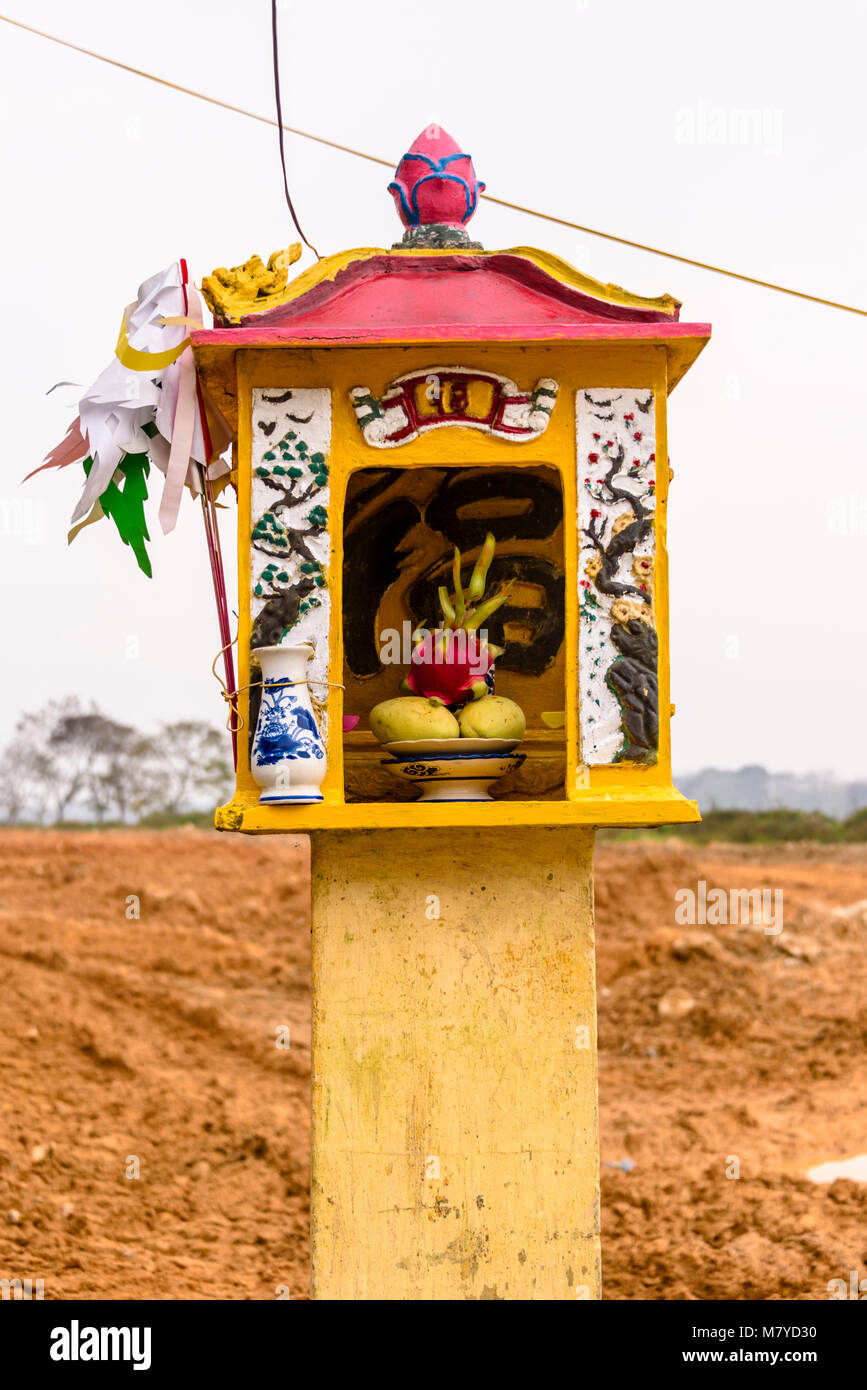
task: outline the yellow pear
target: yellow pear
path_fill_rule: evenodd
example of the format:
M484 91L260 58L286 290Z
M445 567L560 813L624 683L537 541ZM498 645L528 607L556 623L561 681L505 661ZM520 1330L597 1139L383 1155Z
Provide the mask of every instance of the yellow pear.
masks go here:
M515 702L500 696L488 695L466 705L458 715L461 736L469 738L488 738L519 739L523 737L526 727L526 721L523 711Z
M442 704L435 704L423 697L405 696L382 702L374 707L369 714L370 727L376 738L382 743L423 739L458 739L460 732L458 722L453 714Z

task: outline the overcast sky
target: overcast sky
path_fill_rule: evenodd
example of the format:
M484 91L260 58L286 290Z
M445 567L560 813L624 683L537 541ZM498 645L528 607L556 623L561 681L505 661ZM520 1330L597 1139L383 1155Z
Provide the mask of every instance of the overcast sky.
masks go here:
M290 0L281 7L285 121L396 161L422 127L438 121L470 151L490 193L588 225L867 308L867 196L863 171L865 7L841 0L815 3L561 0L443 0L427 5ZM177 532L163 540L152 508L154 580L145 580L107 522L65 544L81 472L73 468L16 485L67 429L76 392L44 393L58 379L89 384L111 357L121 310L144 278L184 255L195 278L295 240L283 199L276 132L0 23L0 88L5 144L2 568L7 667L0 694L0 739L22 711L68 691L97 700L111 715L144 726L191 715L221 723L224 709L209 669L219 644L199 512L186 497ZM864 558L867 543L865 319L776 294L483 203L472 230L488 249L528 243L552 250L592 275L650 296L669 291L683 301L683 319L713 322L714 339L671 398L671 584L675 770L762 762L776 770L833 770L842 776L866 776ZM184 85L272 116L269 0L5 0L5 14ZM392 244L399 231L384 168L287 136L291 189L304 229L323 254L354 246ZM224 538L232 555L234 513L225 513Z

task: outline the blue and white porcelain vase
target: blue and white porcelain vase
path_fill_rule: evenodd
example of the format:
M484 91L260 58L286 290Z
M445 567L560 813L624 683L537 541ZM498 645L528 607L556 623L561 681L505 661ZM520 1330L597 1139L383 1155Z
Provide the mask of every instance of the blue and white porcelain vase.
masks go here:
M260 804L278 805L318 803L324 800L320 788L326 769L325 748L315 720L307 680L307 664L314 652L309 644L296 645L259 647L251 651L251 657L262 669L262 696L251 752L251 770L256 781L262 788Z

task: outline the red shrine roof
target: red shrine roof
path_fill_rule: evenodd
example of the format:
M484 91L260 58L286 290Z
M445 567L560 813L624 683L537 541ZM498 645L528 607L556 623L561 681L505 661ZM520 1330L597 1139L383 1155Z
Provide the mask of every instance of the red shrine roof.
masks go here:
M556 258L526 247L507 251L416 251L364 249L325 259L298 277L286 290L260 298L233 295L236 322L191 334L196 349L308 345L392 344L396 342L572 341L604 339L680 343L672 365L676 381L709 339L710 325L679 322L679 302L668 296L650 300L592 280Z

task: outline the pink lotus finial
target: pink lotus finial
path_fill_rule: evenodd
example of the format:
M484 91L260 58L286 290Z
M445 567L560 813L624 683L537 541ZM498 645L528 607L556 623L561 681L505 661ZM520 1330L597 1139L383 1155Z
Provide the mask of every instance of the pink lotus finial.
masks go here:
M416 139L397 167L394 180L388 186L393 196L403 225L408 228L435 225L463 227L475 212L479 196L486 186L477 179L471 157L463 152L455 140L437 124L430 124Z

